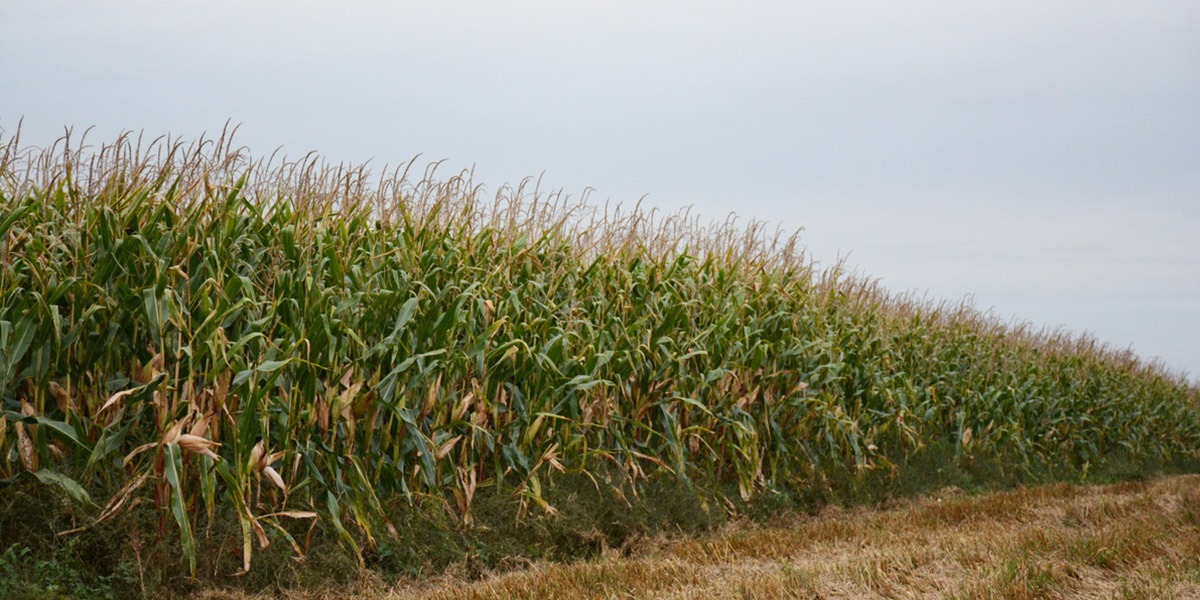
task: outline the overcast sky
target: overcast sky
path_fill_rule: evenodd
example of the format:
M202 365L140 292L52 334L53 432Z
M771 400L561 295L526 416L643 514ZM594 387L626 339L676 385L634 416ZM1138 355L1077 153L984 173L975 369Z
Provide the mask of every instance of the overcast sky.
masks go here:
M238 141L257 152L320 153L333 162L399 163L414 157L448 160L445 174L470 165L489 188L544 172L544 185L576 194L594 186L593 200L637 201L669 211L689 205L706 218L730 214L800 229L812 257L827 264L842 256L895 291L916 290L949 300L973 294L975 306L999 315L1085 332L1197 376L1200 367L1200 4L1194 0L1121 2L1070 0L854 2L569 1L403 2L4 0L0 5L0 126L9 134L23 116L26 142L45 144L67 127L97 126L90 139L103 142L128 129L193 137L241 122Z

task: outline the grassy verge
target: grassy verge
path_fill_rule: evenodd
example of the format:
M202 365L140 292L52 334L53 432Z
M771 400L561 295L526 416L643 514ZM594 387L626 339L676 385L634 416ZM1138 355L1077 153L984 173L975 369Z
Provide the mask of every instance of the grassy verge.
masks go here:
M334 589L320 588L285 595L290 598L439 599L462 598L963 598L1190 598L1200 594L1200 476L1177 477L1099 486L1058 484L971 496L951 486L931 496L897 503L886 509L829 507L818 515L765 525L734 522L709 535L645 539L630 552L607 551L596 559L570 564L537 563L478 580L458 574L431 579L390 582L372 578ZM241 593L208 589L201 595L209 600L255 598Z
M397 530L363 553L363 569L356 563L356 554L318 528L291 532L309 548L304 561L294 560L292 548L276 543L257 552L255 570L230 579L241 559L235 518L202 523L197 533L198 575L193 577L177 568L185 559L170 536L156 535L156 510L146 505L83 532L66 536L55 534L87 520L80 510L42 486L27 485L4 497L0 510L0 545L7 549L0 563L7 578L0 590L15 598L147 598L223 589L227 594L338 595L367 586L372 594L382 594L381 582L451 581L457 586L538 565L564 564L643 555L666 539L707 539L731 528L778 528L780 523L801 523L816 515L845 515L853 522L872 508L908 506L913 498L955 490L958 497L1084 477L1083 473L1068 470L1004 471L1001 467L1013 461L977 456L968 461L955 458L952 449L931 449L898 466L898 472L848 476L792 489L774 489L749 501L742 500L734 484L705 481L682 482L663 473L637 486L615 485L621 474L609 473L609 483L569 474L554 478L543 493L559 509L553 514L524 514L520 497L491 489L479 495L472 525L465 525L445 507L450 498L410 502L394 498L384 509ZM1195 464L1136 464L1125 462L1114 472L1091 472L1085 475L1090 482L1118 481L1150 474L1200 470ZM1085 487L1070 494L1089 493Z

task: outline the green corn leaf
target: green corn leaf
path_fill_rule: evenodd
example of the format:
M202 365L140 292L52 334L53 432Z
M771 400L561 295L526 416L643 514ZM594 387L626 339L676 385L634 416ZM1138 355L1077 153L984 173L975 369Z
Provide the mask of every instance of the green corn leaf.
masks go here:
M194 576L196 568L196 546L187 510L182 477L182 452L177 444L172 443L164 445L165 463L165 473L167 482L170 489L170 508L180 532L182 550L189 566L189 573Z
M419 298L414 296L405 302L401 308L392 331L388 338L395 338L404 328L412 318L419 303Z
M17 421L32 425L39 425L44 426L52 430L58 434L63 438L73 443L78 447L88 453L92 452L92 447L83 440L79 438L74 427L64 422L41 416L26 416L20 413L13 411L5 411L5 416L11 421Z
M93 505L92 499L86 490L77 482L73 479L57 471L47 468L43 468L31 474L43 484L55 486L66 492L69 497L82 504Z
M261 373L270 373L278 370L292 361L292 359L285 360L270 360L264 361L254 369Z

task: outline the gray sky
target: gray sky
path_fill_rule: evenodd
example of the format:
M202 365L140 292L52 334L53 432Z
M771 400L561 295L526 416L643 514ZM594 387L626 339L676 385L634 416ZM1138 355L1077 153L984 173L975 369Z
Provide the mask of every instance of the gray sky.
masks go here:
M1090 331L1103 340L1200 375L1200 19L1200 2L1182 1L818 2L605 1L401 2L5 0L0 6L0 127L10 132L23 115L23 138L46 144L67 126L96 126L92 141L107 141L124 129L189 136L218 131L228 118L242 125L238 140L257 152L316 150L332 161L398 163L414 156L448 160L445 174L470 165L489 187L545 172L545 186L577 193L592 185L595 200L637 201L670 211L691 204L700 215L721 219L730 212L804 231L810 254L827 264L848 253L852 264L896 291L914 289L952 300L971 293L978 307L1043 325Z

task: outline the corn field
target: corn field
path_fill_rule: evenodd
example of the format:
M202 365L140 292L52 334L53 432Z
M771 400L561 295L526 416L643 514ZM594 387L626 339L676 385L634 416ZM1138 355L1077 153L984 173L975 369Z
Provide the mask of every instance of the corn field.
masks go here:
M381 505L386 499L436 499L469 527L477 491L507 489L530 511L555 512L542 493L559 473L622 475L631 484L661 475L726 482L748 500L776 485L814 485L831 472L887 472L898 460L933 444L951 445L964 455L990 452L1087 469L1113 455L1197 458L1200 445L1200 392L1179 375L1088 338L1001 322L968 306L890 295L872 281L811 262L794 236L732 221L709 226L695 217L587 204L527 181L486 196L467 173L449 177L410 164L377 176L360 166L330 165L311 155L299 161L257 160L231 144L231 135L192 143L128 136L95 148L67 137L46 149L22 147L18 134L0 143L0 486L36 481L91 508L91 526L137 506L157 511L195 570L196 540L214 519L237 519L245 571L256 548L275 541L305 551L297 526L322 528L356 553L392 528Z

